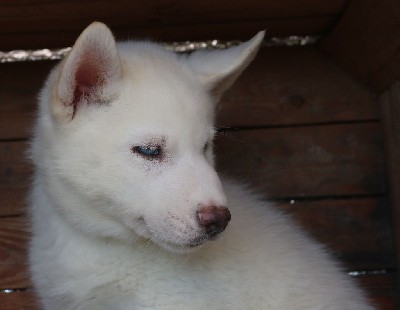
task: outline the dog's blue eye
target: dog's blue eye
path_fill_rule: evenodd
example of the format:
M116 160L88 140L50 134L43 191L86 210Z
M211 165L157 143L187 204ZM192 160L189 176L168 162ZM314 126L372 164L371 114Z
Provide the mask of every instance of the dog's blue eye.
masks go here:
M144 157L151 158L156 158L160 156L161 154L161 147L159 146L136 146L132 148L132 152L133 151Z

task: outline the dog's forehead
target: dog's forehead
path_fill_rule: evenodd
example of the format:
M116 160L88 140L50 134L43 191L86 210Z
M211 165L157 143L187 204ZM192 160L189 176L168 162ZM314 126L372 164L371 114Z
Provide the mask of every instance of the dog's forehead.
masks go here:
M145 119L151 119L155 121L162 122L174 123L176 125L183 121L199 122L208 123L213 121L214 113L214 105L210 96L196 77L186 65L175 55L156 45L151 44L136 43L138 44L124 44L120 49L121 60L124 68L124 86L121 91L121 98L120 100L126 111L123 113L132 113L132 119L139 117Z
M119 46L119 52L121 59L125 80L131 82L133 87L138 86L144 90L150 87L153 89L152 94L159 94L163 93L167 96L170 92L176 95L191 95L195 92L199 92L202 88L200 83L197 79L195 75L185 62L177 55L164 49L162 46L153 43L139 42L133 43L129 42Z

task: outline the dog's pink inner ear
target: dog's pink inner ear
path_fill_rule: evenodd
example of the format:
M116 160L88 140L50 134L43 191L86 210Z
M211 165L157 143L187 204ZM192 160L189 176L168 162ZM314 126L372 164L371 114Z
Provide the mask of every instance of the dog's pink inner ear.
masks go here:
M106 72L107 62L97 55L89 50L86 53L79 62L76 69L74 77L74 85L72 102L69 103L73 108L72 118L74 117L79 103L85 98L89 100L96 100L96 92L99 92L101 87L106 83Z
M79 106L83 104L101 103L107 102L113 98L115 94L115 86L122 77L122 70L119 57L114 38L111 32L104 24L98 23L93 23L80 35L71 51L68 55L63 64L57 86L57 96L53 103L52 108L53 115L57 118L71 120L79 110Z
M106 66L106 62L105 62L100 59L88 59L89 55L85 55L78 66L75 73L75 85L74 94L73 105L76 105L83 97L88 96L95 91L105 83L105 72L106 68L102 68L102 66ZM97 57L96 56L91 53L93 57Z
M76 83L76 89L75 91L80 94L86 94L90 92L92 88L101 83L100 80L100 74L99 70L98 70L90 64L86 64L84 65L79 67L76 73L75 81Z

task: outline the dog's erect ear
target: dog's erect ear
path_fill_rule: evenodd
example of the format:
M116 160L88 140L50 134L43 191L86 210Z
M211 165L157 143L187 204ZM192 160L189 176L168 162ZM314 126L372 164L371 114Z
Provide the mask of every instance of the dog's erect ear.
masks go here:
M99 103L107 101L111 99L113 95L113 89L122 76L122 70L119 56L116 47L115 40L109 28L105 25L96 21L87 27L78 38L71 51L61 65L61 70L59 80L54 91L52 111L55 116L70 119L74 117L81 104L88 103Z
M250 40L239 45L225 50L199 51L192 53L187 59L189 65L196 74L200 80L210 91L217 99L230 87L241 73L249 64L253 60L257 53L265 34L265 31L261 31Z

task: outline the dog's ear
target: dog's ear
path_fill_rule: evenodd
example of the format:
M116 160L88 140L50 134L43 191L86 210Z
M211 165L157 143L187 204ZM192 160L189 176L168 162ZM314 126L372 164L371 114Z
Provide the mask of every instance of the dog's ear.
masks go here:
M53 102L52 111L54 116L58 118L73 119L81 104L96 103L96 104L110 100L113 95L113 89L121 78L122 74L122 69L114 38L109 28L105 25L98 22L94 22L86 28L78 38L71 51L61 64L61 69L58 82L53 92Z
M202 51L197 51L188 56L187 61L189 65L201 81L217 99L230 87L241 73L249 64L253 60L256 55L264 37L266 31L261 31L250 40L239 45L225 50Z

